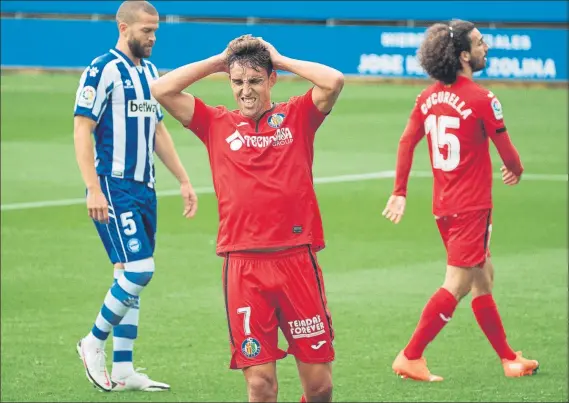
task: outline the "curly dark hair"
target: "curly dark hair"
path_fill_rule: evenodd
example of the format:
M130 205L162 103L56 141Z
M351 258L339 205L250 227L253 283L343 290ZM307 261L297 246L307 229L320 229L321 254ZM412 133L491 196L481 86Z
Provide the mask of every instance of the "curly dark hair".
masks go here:
M249 67L259 71L260 68L266 70L268 76L273 72L273 66L268 49L256 38L249 34L243 35L233 40L228 44L227 61L228 68L230 68L235 62L245 67Z
M462 51L471 51L471 42L470 33L476 27L473 23L462 20L453 20L449 23L437 23L429 27L426 32L424 39L418 51L419 62L422 67L429 76L446 84L451 84L456 80L457 74L462 68L461 63L459 58Z

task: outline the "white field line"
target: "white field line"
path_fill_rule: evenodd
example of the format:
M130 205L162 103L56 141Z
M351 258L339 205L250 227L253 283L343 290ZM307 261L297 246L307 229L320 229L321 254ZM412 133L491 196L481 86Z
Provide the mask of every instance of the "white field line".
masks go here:
M394 178L396 172L392 171L381 171L379 172L323 177L313 179L316 184L355 182L378 179ZM1 204L0 211L19 210L50 207L76 205L85 203L85 198L75 198L71 199L66 199L42 201ZM552 181L563 182L568 181L568 175L560 174L524 174L522 180ZM161 197L173 196L179 194L179 189L169 189L171 190L158 191L156 196ZM432 177L432 173L425 171L411 172L411 177L428 178ZM194 189L199 196L201 194L209 194L214 192L213 187L199 187ZM500 178L499 174L494 178Z

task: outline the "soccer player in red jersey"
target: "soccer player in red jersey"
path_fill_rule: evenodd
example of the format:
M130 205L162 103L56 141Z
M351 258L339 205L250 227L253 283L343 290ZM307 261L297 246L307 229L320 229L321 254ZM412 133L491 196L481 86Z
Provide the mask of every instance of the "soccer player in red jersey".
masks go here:
M232 356L230 368L243 370L248 388L249 401L277 401L276 361L290 354L295 356L304 392L303 400L312 401L330 401L332 396L331 364L335 355L332 344L334 335L321 272L315 253L325 247L322 223L314 188L312 171L315 133L331 110L343 87L343 74L322 64L292 59L284 56L263 39L245 35L231 41L223 53L179 68L158 79L152 87L152 94L171 115L197 135L207 148L218 203L219 223L217 254L224 257L223 283ZM227 72L238 109L230 110L223 106L210 106L184 90L198 80L216 72ZM272 103L271 90L277 80L276 69L292 72L310 81L315 85L303 95L290 98L287 102ZM278 330L280 326L289 344L287 352L278 348Z
M392 368L399 376L422 381L441 381L441 377L429 373L423 354L425 348L451 319L458 302L470 292L472 293L472 309L479 325L501 360L506 377L516 377L534 374L538 368L538 361L525 359L508 344L502 322L492 295L494 269L490 259L489 246L491 228L492 195L492 166L489 148L489 138L494 143L504 164L501 169L503 182L508 186L519 183L524 168L507 132L500 103L494 94L473 81L473 73L485 68L488 47L478 29L470 22L454 19L450 24L436 23L429 28L419 50L420 63L428 75L436 81L418 96L406 127L399 143L394 190L382 214L397 225L404 213L407 193L407 185L415 147L426 134L434 178L433 201L433 213L447 252L447 268L444 282L427 303L409 343L395 359Z

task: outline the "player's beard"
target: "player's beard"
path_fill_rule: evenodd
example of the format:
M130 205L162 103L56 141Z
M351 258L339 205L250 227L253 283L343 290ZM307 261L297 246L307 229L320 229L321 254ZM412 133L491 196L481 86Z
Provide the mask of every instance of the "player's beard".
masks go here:
M486 55L484 55L478 59L471 58L469 62L469 64L473 73L476 72L483 70L486 66L486 64L485 59Z
M142 58L146 58L150 56L151 52L151 48L142 46L142 44L137 40L133 38L128 41L128 45L130 50L134 57L142 59Z

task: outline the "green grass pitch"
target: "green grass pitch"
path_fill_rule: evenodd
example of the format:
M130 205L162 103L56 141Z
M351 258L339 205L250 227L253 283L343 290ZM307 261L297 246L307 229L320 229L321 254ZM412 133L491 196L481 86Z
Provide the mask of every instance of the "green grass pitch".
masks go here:
M461 302L453 320L425 352L432 371L445 377L443 383L427 384L398 379L391 371L392 360L409 339L425 302L443 281L446 255L431 213L431 178L418 176L411 177L406 216L397 227L380 216L393 185L391 178L316 184L325 226L327 248L319 254L335 326L337 359L334 365L334 401L568 401L567 310L567 90L510 88L488 85L501 99L509 132L521 155L528 175L514 189L495 181L492 250L496 271L495 295L511 345L542 363L539 375L522 379L505 379L499 361L476 323L470 308L470 296ZM170 393L99 393L90 386L75 351L75 342L90 330L112 278L112 269L83 204L37 208L10 208L24 202L83 198L84 190L74 158L72 112L79 74L44 74L36 75L3 75L1 91L1 223L1 401L245 401L247 397L242 374L228 370L229 350L221 283L221 261L214 253L217 224L216 201L211 193L201 192L198 216L190 221L183 219L180 197L160 197L155 278L142 296L139 338L135 346L135 366L148 368L150 376L173 385ZM335 109L317 134L314 172L318 178L394 170L398 140L420 86L348 82ZM166 121L196 188L211 186L210 170L204 145L167 116ZM279 401L298 401L301 389L292 357L279 362ZM227 82L208 79L196 85L194 92L211 104L234 105ZM306 82L283 81L274 88L274 99L280 101L309 89ZM417 149L413 172L430 171L425 140ZM158 161L158 191L176 189L176 182ZM493 150L495 173L499 172L500 161Z

